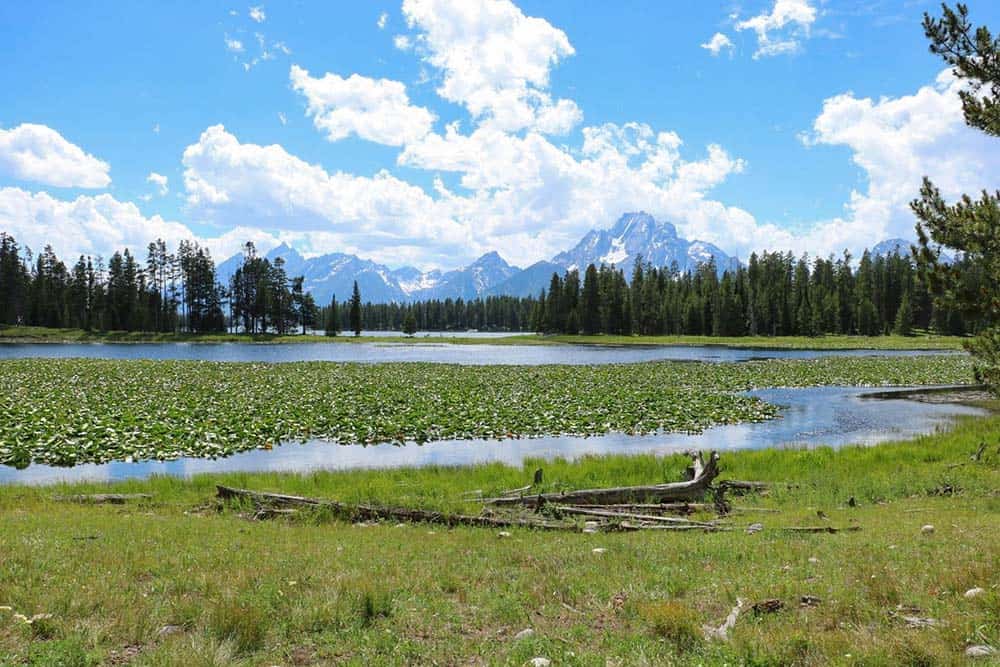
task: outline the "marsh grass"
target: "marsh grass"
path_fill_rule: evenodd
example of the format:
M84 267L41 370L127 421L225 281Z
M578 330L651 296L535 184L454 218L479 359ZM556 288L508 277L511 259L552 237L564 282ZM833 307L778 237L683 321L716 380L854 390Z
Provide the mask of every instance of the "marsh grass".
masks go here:
M517 530L504 540L491 530L383 523L363 527L322 515L249 523L239 506L216 508L211 501L216 483L342 500L478 511L461 493L480 488L487 494L527 483L536 467L544 467L547 489L678 480L687 461L681 456L592 457L576 461L528 461L524 465L317 473L305 475L263 473L0 489L0 604L14 609L0 612L0 652L10 664L60 664L36 656L63 655L109 665L127 647L139 647L130 665L521 664L539 654L565 665L645 664L848 665L962 664L964 647L972 643L1000 646L1000 417L961 420L954 429L910 441L865 448L723 452L724 477L776 482L770 494L736 499L737 505L778 509L780 514L733 515L734 532L711 534L556 534ZM728 643L702 641L696 629L721 623L738 596L752 602L777 597L787 604L780 613L741 617ZM101 491L153 493L152 501L120 506L78 505L56 501L54 496ZM779 526L820 524L819 509L837 526L860 525L860 533L793 535L770 530ZM893 614L898 604L943 622L936 628L910 629ZM43 635L12 619L12 614L53 614ZM741 529L749 521L763 521L766 530L750 536ZM799 607L798 598L806 593L821 598L819 606ZM968 460L983 441L989 445L982 462ZM988 591L969 600L963 593L976 585ZM513 635L529 626L535 635L515 642ZM938 493L942 483L954 486L950 496ZM937 528L930 536L919 531L926 522Z

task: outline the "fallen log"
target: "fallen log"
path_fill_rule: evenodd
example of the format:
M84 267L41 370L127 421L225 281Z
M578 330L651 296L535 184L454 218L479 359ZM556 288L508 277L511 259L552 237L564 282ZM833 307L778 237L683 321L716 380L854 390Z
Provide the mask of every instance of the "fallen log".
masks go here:
M152 494L139 493L134 494L82 494L66 496L56 496L54 500L65 502L70 502L100 504L123 504L129 501L140 500L147 500L152 498Z
M469 526L499 528L522 527L546 530L560 530L577 531L578 527L574 524L553 522L543 520L464 515L409 508L400 508L345 504L341 502L282 494L266 493L217 485L217 497L224 500L237 500L248 501L259 507L280 508L306 508L327 510L336 515L354 521L370 521L385 520L419 522L451 526Z
M807 526L805 527L783 527L775 529L780 531L798 533L824 533L853 532L857 532L861 530L861 526L851 526L840 528L829 526Z
M559 505L555 507L555 511L560 513L595 517L614 520L615 519L631 520L682 525L687 525L703 527L714 527L716 523L704 522L698 522L678 517L669 517L660 515L642 514L627 512Z
M675 501L694 500L702 498L709 489L712 482L719 474L718 461L719 455L713 451L706 462L701 453L693 455L694 478L688 481L644 486L617 487L537 494L517 497L502 497L483 500L486 504L539 506L549 502L568 505L585 504L603 505L625 503L644 500L651 501Z
M706 640L716 639L723 641L728 640L730 631L734 628L739 616L745 605L745 601L738 597L737 604L733 608L722 624L717 628L710 626L703 626L704 635Z

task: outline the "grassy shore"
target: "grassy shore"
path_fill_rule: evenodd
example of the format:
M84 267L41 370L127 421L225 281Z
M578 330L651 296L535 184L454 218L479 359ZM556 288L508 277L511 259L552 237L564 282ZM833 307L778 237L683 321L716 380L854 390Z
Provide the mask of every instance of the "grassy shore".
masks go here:
M315 343L373 343L419 344L430 342L469 345L558 345L562 344L623 346L634 345L700 346L707 345L768 349L898 349L959 350L967 338L926 334L907 336L819 336L815 337L793 336L774 337L762 336L730 337L696 336L568 336L525 334L513 334L499 337L442 336L435 332L419 332L413 337L382 335L354 336L348 333L333 337L316 335L234 334L227 333L207 334L131 332L118 331L100 332L77 329L55 329L40 327L0 327L0 343L64 343L87 342L122 343L164 343L175 342L208 343L242 342L282 344Z
M776 407L734 392L760 387L831 385L919 385L972 382L972 361L965 355L926 355L906 357L827 357L811 360L774 360L733 363L670 362L589 366L469 366L434 364L352 364L308 362L274 364L171 361L75 359L13 359L0 362L0 464L24 466L31 462L62 465L113 460L169 459L181 456L216 457L296 439L321 438L345 444L560 435L597 435L609 432L701 431L711 425L764 420L776 415Z
M557 665L939 665L962 664L967 645L1000 645L1000 451L1000 418L965 419L951 432L879 447L723 453L724 477L781 482L769 495L738 500L737 507L763 507L779 513L733 515L733 533L552 534L515 529L504 539L495 530L383 524L358 526L314 516L249 523L236 508L218 508L212 501L214 483L356 501L475 511L461 493L477 488L488 494L523 484L537 465L545 468L546 483L570 488L677 480L687 462L681 457L601 457L572 462L526 462L523 468L492 466L298 475L252 474L38 488L0 488L0 653L10 665L293 665L522 664L539 655ZM702 640L701 624L719 625L739 598L752 603L777 597L786 605L778 613L741 615L728 642ZM59 503L56 496L99 491L151 493L153 499L120 507ZM861 526L857 533L795 535L774 531L781 525ZM927 627L909 628L904 616L934 619ZM764 523L763 533L747 534L743 528L752 520ZM981 461L969 460L983 441L989 445ZM820 598L815 606L799 605L804 595ZM970 599L963 593L977 586L986 592ZM534 634L515 639L527 627Z

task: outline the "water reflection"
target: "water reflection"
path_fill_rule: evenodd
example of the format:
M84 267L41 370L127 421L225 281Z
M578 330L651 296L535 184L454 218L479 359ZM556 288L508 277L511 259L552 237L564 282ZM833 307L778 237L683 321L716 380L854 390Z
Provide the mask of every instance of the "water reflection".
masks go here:
M0 344L0 359L36 357L62 358L154 359L259 362L325 361L370 363L381 362L420 362L471 365L531 365L564 364L579 365L644 362L666 360L694 360L712 362L736 362L760 359L809 359L832 356L913 356L943 353L939 351L742 349L717 346L644 346L456 344L443 342L421 342L411 343L374 343L370 342L266 344L240 343L53 343Z
M117 463L60 468L33 465L23 471L0 467L0 483L50 483L58 481L115 480L163 475L186 477L201 473L268 471L308 472L314 470L336 470L472 464L492 462L520 465L525 458L573 458L596 454L662 454L696 448L725 450L779 447L867 445L929 433L962 415L982 415L986 410L956 403L927 403L909 399L904 391L899 398L865 397L874 390L854 387L814 387L793 389L765 389L747 393L783 407L781 417L767 422L714 427L700 434L671 433L648 436L633 436L615 433L596 437L548 437L532 439L443 441L421 445L340 446L318 441L301 444L287 444L269 451L250 451L219 460L183 459L167 462Z

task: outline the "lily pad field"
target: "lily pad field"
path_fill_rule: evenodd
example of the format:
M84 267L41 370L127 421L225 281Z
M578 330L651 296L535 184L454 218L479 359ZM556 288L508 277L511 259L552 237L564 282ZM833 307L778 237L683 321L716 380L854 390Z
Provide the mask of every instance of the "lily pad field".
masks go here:
M664 363L592 366L475 366L408 364L340 364L317 362L266 364L177 361L38 359L0 360L0 464L24 467L34 462L62 466L93 462L226 456L243 450L272 447L284 441L319 438L343 445L467 438L507 438L549 435L596 435L611 431L640 434L662 431L699 431L714 425L774 418L777 408L736 392L760 387L826 385L916 385L972 382L971 362L964 354L914 357L850 357L723 364L700 363Z

